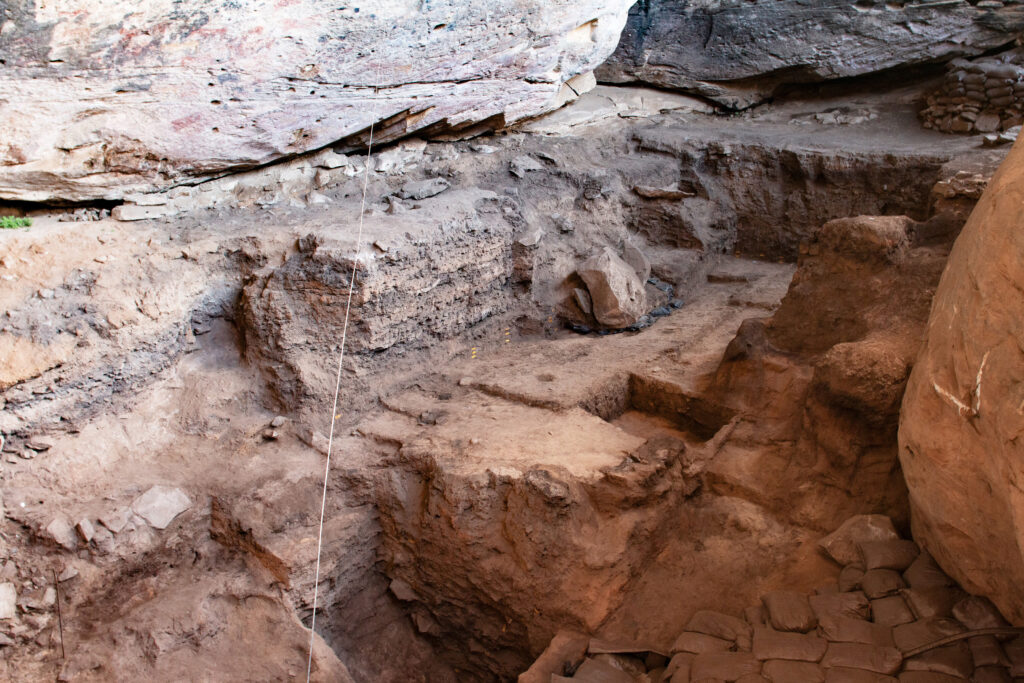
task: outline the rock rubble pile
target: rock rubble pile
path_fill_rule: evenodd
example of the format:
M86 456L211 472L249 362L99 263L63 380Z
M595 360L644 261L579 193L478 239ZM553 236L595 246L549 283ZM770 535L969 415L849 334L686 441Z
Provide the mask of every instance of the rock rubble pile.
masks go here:
M1007 681L1024 673L1024 639L1017 638L991 601L965 593L912 541L901 539L888 518L877 514L853 517L818 544L823 553L843 566L837 581L820 587L813 595L784 590L768 592L741 617L704 609L695 613L667 652L640 643L616 643L562 631L530 669L519 677L519 683L569 681L599 681L609 683L666 683L722 681L788 683L947 683L966 680L985 682Z
M993 133L1019 126L1024 122L1024 51L1014 50L998 56L970 61L962 59L952 61L941 86L926 99L927 106L920 114L924 127L950 133Z

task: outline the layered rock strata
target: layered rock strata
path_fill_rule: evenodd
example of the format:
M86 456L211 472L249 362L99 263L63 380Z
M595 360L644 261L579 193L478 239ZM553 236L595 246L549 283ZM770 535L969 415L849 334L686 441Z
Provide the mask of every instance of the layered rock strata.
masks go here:
M457 136L490 129L552 110L594 82L574 77L590 72L613 50L626 19L627 0L520 2L505 6L447 1L389 0L363 7L306 0L281 4L262 0L204 3L132 2L92 3L69 0L45 4L19 0L5 10L0 46L5 58L0 84L5 100L0 115L0 198L33 201L119 199L130 193L185 184L317 149L350 137L352 146L364 146L372 123L377 141L394 140L416 131Z
M615 83L643 82L702 95L729 109L743 108L767 99L780 85L807 83L864 75L901 67L939 62L961 56L972 56L1012 42L1024 25L1024 11L1015 3L984 4L958 0L939 4L836 0L810 3L794 0L749 3L738 0L650 0L634 5L617 50L597 72L600 81Z

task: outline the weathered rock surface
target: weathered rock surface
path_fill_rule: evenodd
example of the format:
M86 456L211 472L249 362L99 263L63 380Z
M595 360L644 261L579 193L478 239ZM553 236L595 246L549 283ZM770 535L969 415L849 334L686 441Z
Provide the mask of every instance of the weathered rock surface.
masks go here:
M132 510L152 526L157 529L164 529L179 515L191 506L191 501L185 492L178 488L156 485L149 489L132 502Z
M961 0L937 4L862 2L827 0L810 3L797 0L751 3L740 0L649 0L633 7L620 43L612 57L596 72L602 82L625 83L640 81L699 94L730 108L743 108L769 97L780 84L807 83L868 74L897 67L935 62L967 55L975 55L1012 42L1024 25L1024 11L1018 7L983 7Z
M118 199L126 194L187 183L320 148L350 136L358 147L374 121L376 140L392 140L413 132L462 134L496 127L557 108L582 87L564 83L595 68L615 47L626 18L628 0L546 1L527 0L506 4L387 0L368 7L342 6L311 0L275 4L261 0L210 3L122 2L98 4L75 0L44 4L18 0L7 11L0 46L6 60L0 84L6 102L0 114L0 197L28 201Z
M925 342L909 380L903 404L900 434L900 458L910 493L915 536L947 572L972 593L989 596L1013 622L1024 621L1024 557L1020 551L1024 528L1024 497L1017 485L1024 473L1020 436L1024 429L1024 326L1024 234L1020 229L1024 199L1024 151L1018 143L991 182L956 243L936 293Z
M640 317L647 312L647 299L643 284L634 268L618 257L611 249L606 247L583 263L577 272L586 284L591 298L593 314L599 323L610 328L617 329L627 327L636 323Z

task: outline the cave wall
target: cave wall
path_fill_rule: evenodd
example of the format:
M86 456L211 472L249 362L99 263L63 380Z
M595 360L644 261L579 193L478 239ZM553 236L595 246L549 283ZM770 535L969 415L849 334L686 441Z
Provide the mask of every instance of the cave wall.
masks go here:
M631 9L625 32L614 54L596 73L603 83L641 82L702 95L728 108L743 108L767 99L781 85L859 76L896 68L944 61L960 56L972 56L1012 42L1024 26L1024 10L1013 1L995 9L964 0L940 3L886 3L873 0L792 0L751 2L740 0L641 0Z
M414 132L456 134L497 127L552 110L586 86L564 86L565 82L595 69L616 47L631 0L520 0L510 3L462 3L454 1L376 0L365 5L329 3L322 0L115 1L111 2L16 0L0 8L0 93L0 199L34 201L120 199L129 193L172 187L314 150L354 135L353 145L364 144L370 124L377 122L376 138L381 142Z

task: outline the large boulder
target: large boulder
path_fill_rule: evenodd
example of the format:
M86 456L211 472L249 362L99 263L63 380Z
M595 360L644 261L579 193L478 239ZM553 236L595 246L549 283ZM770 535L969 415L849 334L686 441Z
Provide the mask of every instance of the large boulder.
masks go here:
M647 300L644 285L633 268L619 257L612 249L605 247L581 264L577 272L586 284L591 298L593 314L598 323L608 328L619 329L634 325L648 310Z
M644 82L700 94L726 106L741 108L765 99L782 83L806 83L868 74L897 67L942 61L965 55L975 55L1012 42L1024 26L1024 9L1013 6L986 9L964 0L935 3L888 3L871 0L778 0L754 2L747 0L648 0L635 5L617 51L597 73L601 82Z
M312 0L131 0L105 2L12 0L0 15L0 52L5 60L0 79L0 199L37 201L119 199L126 194L198 181L235 169L248 168L350 139L350 147L364 146L371 123L378 122L374 137L383 142L414 132L460 134L497 127L556 108L593 79L573 78L590 72L614 50L632 0L520 0L510 3L402 0L377 0L368 6Z
M989 596L1014 623L1024 623L1024 468L1024 229L1024 148L1018 143L989 185L957 241L935 295L924 346L911 373L903 403L899 436L901 464L908 484L915 538L935 557L945 570L971 593Z

